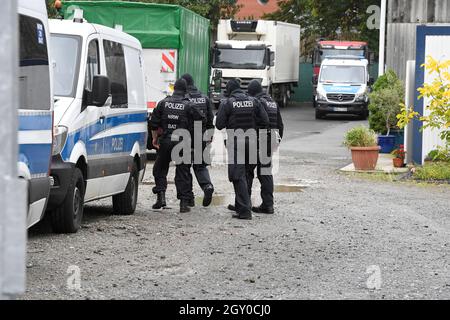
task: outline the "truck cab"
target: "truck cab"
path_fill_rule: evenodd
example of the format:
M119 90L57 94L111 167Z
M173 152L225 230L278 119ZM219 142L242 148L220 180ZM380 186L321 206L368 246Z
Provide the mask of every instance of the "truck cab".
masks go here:
M49 173L52 153L53 135L53 117L52 72L49 61L49 31L46 4L44 0L36 1L19 0L18 4L19 22L19 72L18 77L19 91L19 125L18 140L19 144L18 167L19 177L27 181L28 185L28 205L27 226L31 227L43 218L48 201L51 182Z
M217 41L213 50L213 55L212 64L213 68L212 77L212 102L217 103L224 98L223 94L227 83L230 79L236 78L240 78L242 88L246 89L251 80L256 79L260 81L263 87L267 90L270 84L271 80L268 72L273 62L273 52L271 52L269 44L263 42L253 41ZM215 80L219 80L220 84L216 86Z
M224 96L226 85L230 79L237 78L241 80L241 86L245 91L251 80L255 79L260 81L264 89L271 94L281 107L286 106L293 90L298 84L299 72L300 40L300 26L283 22L259 20L252 21L219 20L217 40L212 51L212 65L210 95L211 100L217 107Z
M318 77L317 92L315 99L316 119L322 119L327 114L333 113L340 114L353 114L357 115L362 119L367 119L369 113L368 109L369 97L369 87L373 81L369 76L368 60L363 57L351 56L332 56L334 57L324 59L321 65L320 72Z

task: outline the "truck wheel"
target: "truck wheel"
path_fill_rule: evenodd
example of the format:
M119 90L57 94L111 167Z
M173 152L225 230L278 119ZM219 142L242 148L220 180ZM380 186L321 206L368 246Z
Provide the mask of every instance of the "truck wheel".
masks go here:
M135 212L137 201L138 196L139 174L136 163L134 163L127 186L124 192L120 194L113 196L113 210L115 214L122 215L131 215Z
M281 85L280 92L281 90L278 103L280 108L285 108L287 106L288 102L288 98L287 94L286 87L282 86Z
M85 185L81 169L75 168L68 190L65 200L61 206L53 211L51 216L52 218L51 222L54 233L75 233L79 230L83 216L84 207Z
M286 92L284 92L282 98L282 108L283 108L287 107L288 103L288 96Z

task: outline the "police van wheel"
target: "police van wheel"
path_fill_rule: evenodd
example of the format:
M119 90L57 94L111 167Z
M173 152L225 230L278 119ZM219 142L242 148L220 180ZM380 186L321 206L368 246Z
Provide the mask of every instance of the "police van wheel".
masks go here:
M324 114L321 112L316 108L315 111L315 119L320 120L320 119L324 119Z
M69 186L67 194L63 204L52 212L52 227L54 232L59 233L76 233L80 228L84 210L84 204L85 186L83 176L81 170L75 167L70 185Z
M122 215L131 215L135 212L137 201L138 196L139 174L136 164L134 163L128 183L126 189L123 193L113 196L113 209L115 214Z

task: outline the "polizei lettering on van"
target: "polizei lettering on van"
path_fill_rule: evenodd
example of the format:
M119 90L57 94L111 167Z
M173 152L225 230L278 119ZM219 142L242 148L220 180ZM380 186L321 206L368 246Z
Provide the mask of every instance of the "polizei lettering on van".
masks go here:
M252 108L254 106L253 101L237 101L233 102L233 108Z
M178 103L166 102L165 105L166 108L174 109L179 110L183 110L185 109L185 105L183 104Z

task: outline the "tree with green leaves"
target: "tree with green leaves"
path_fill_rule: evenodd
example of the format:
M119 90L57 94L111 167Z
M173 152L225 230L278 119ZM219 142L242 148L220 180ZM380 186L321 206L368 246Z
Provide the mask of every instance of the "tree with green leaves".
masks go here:
M265 15L264 18L273 20L299 24L301 25L303 34L303 45L308 53L313 50L315 43L318 38L324 38L332 40L359 40L369 42L369 46L372 50L376 51L378 47L378 30L370 30L367 26L367 21L372 13L367 13L367 9L372 5L380 5L380 0L334 0L331 2L328 0L278 0L279 10L273 13Z

